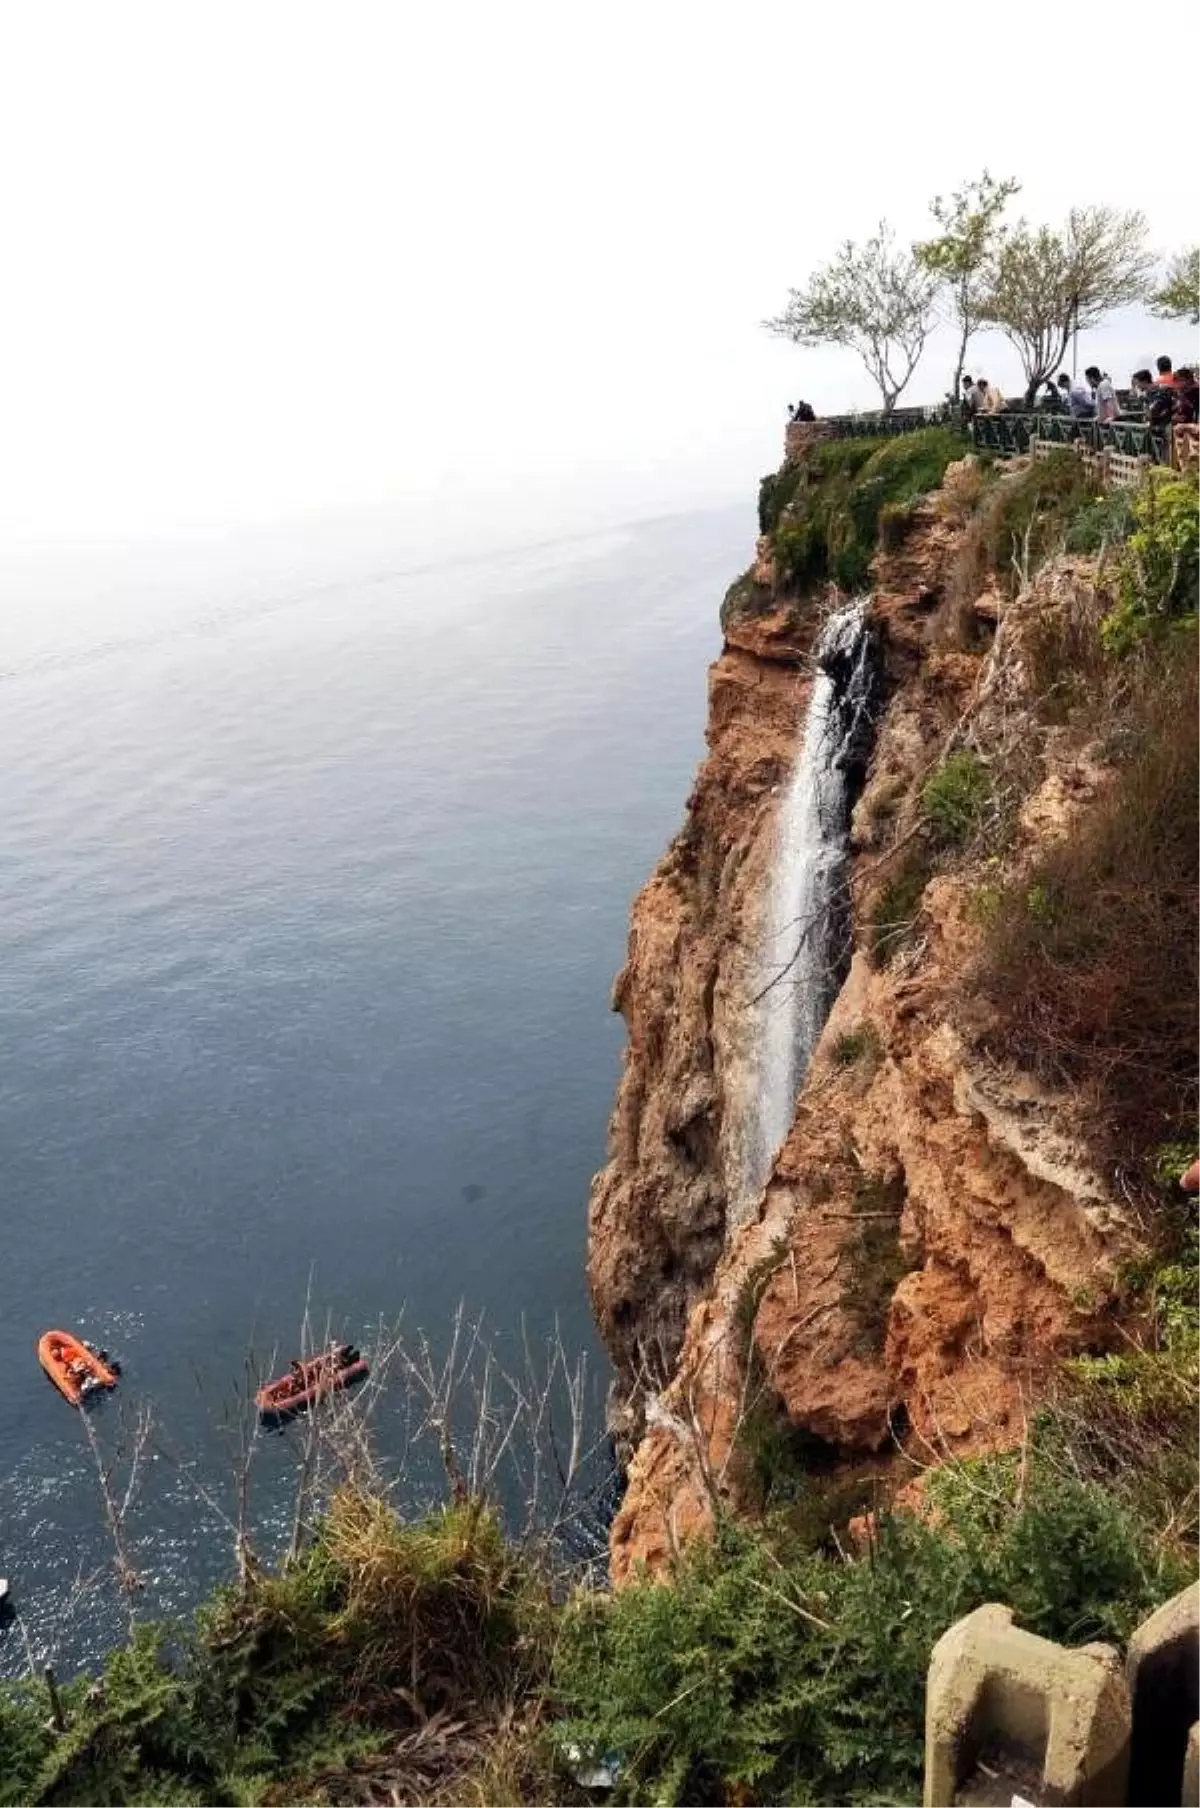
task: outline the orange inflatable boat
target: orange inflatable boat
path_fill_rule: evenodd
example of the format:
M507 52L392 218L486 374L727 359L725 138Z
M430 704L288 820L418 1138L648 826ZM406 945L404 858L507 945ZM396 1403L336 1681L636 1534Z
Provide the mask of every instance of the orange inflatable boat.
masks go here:
M60 1330L50 1330L43 1334L37 1346L39 1359L44 1370L67 1400L77 1407L90 1395L116 1386L120 1367L108 1357L107 1352L97 1350L71 1333Z
M266 1422L278 1425L335 1391L355 1385L369 1374L369 1363L353 1345L335 1345L310 1359L294 1361L288 1374L264 1385L256 1394L256 1403L260 1414Z

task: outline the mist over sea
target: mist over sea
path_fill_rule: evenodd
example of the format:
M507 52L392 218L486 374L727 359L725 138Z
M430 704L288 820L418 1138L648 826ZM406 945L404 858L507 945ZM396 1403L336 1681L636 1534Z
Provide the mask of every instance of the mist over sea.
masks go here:
M93 1467L78 1418L40 1373L33 1346L47 1326L74 1328L120 1353L126 1380L92 1420L106 1450L139 1400L153 1402L161 1454L149 1454L128 1532L147 1585L139 1612L179 1611L229 1568L229 1541L204 1498L229 1483L231 1420L247 1354L291 1356L304 1306L361 1341L381 1316L444 1329L460 1299L503 1337L560 1326L570 1348L589 1350L604 1382L584 1282L586 1194L603 1154L622 1031L608 1004L632 897L675 829L702 746L706 664L718 649L717 605L752 544L753 522L739 509L706 511L485 556L422 562L315 580L240 569L236 544L202 570L144 558L134 579L14 592L0 629L0 744L4 829L0 853L0 971L3 1294L0 1310L0 1555L36 1654L70 1669L120 1631L121 1609L112 1584L71 1592L109 1558ZM282 1514L291 1460L286 1439L272 1441L257 1472L254 1513L266 1528ZM26 1654L16 1629L0 1635L0 1672L21 1671Z

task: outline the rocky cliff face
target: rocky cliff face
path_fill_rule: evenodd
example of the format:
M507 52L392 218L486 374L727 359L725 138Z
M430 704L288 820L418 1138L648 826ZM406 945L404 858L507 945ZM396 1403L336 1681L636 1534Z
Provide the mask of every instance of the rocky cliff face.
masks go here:
M950 1456L1021 1441L1028 1411L1056 1357L1103 1340L1106 1299L1133 1234L1080 1129L1073 1103L988 1057L988 1011L972 991L971 974L997 855L931 860L923 787L947 754L962 747L998 772L1021 771L1002 859L1011 872L1070 827L1107 776L1096 749L1042 724L1031 709L1031 637L1049 617L1094 606L1091 566L1059 560L1007 609L976 565L969 530L969 464L915 510L898 547L877 556L868 614L889 682L852 834L853 955L765 1190L747 1195L741 1145L752 1067L754 949L772 860L779 789L796 755L820 604L781 595L767 544L724 608L725 649L710 673L708 748L680 833L633 908L628 960L614 991L629 1033L607 1167L596 1179L591 1202L589 1276L597 1317L616 1366L624 1427L636 1445L611 1547L617 1580L637 1561L656 1562L710 1517L715 1501L748 1495L737 1429L749 1411L766 1412L819 1463L887 1469L898 1487Z
M708 757L687 804L686 823L633 907L627 963L614 984L614 1006L625 1016L629 1040L611 1128L611 1160L594 1184L590 1206L589 1279L596 1317L616 1366L623 1401L660 1390L673 1372L691 1310L706 1295L712 1275L746 1206L740 1191L739 1105L748 1084L745 1010L756 932L771 863L774 804L795 752L797 722L812 684L806 661L814 627L783 602L754 614L728 613L724 651L709 672ZM760 605L770 597L750 583L746 588Z

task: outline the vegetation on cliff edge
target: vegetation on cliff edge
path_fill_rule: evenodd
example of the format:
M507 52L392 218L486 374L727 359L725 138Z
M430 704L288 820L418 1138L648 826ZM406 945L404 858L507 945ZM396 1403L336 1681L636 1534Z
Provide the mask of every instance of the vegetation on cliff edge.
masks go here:
M55 1732L41 1681L0 1687L0 1803L572 1802L588 1799L573 1775L582 1763L617 1762L614 1802L905 1802L919 1797L924 1679L932 1643L958 1617L987 1599L1009 1601L1022 1624L1065 1643L1127 1638L1134 1625L1195 1572L1196 1244L1182 1223L1171 1263L1127 1276L1132 1334L1123 1353L1077 1361L1018 1451L932 1471L925 1482L929 1513L878 1511L847 1526L861 1505L835 1489L802 1492L757 1526L719 1516L715 1539L689 1546L660 1581L636 1581L618 1595L576 1586L537 1549L512 1545L488 1503L465 1497L407 1523L375 1487L349 1482L336 1491L298 1558L276 1574L253 1565L182 1627L139 1626L94 1680L82 1676L61 1689L66 1729Z
M960 433L945 427L932 427L880 443L876 438L835 440L818 443L801 463L785 467L778 477L765 479L760 496L760 517L764 532L773 533L773 550L781 585L796 591L810 591L829 579L850 594L866 588L882 521L888 521L888 538L902 537L901 521L916 500L938 487L948 464L963 455L965 443Z

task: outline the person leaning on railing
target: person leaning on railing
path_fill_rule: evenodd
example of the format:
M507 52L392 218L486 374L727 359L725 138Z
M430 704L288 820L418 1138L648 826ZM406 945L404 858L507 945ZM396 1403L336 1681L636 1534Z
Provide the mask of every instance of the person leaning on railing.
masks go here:
M1086 380L1077 378L1073 382L1065 372L1060 374L1057 382L1064 401L1072 417L1079 419L1094 419L1096 414L1096 404L1092 389Z
M1094 365L1085 369L1085 379L1091 385L1096 418L1102 424L1107 424L1116 419L1118 411L1116 391L1109 376Z

